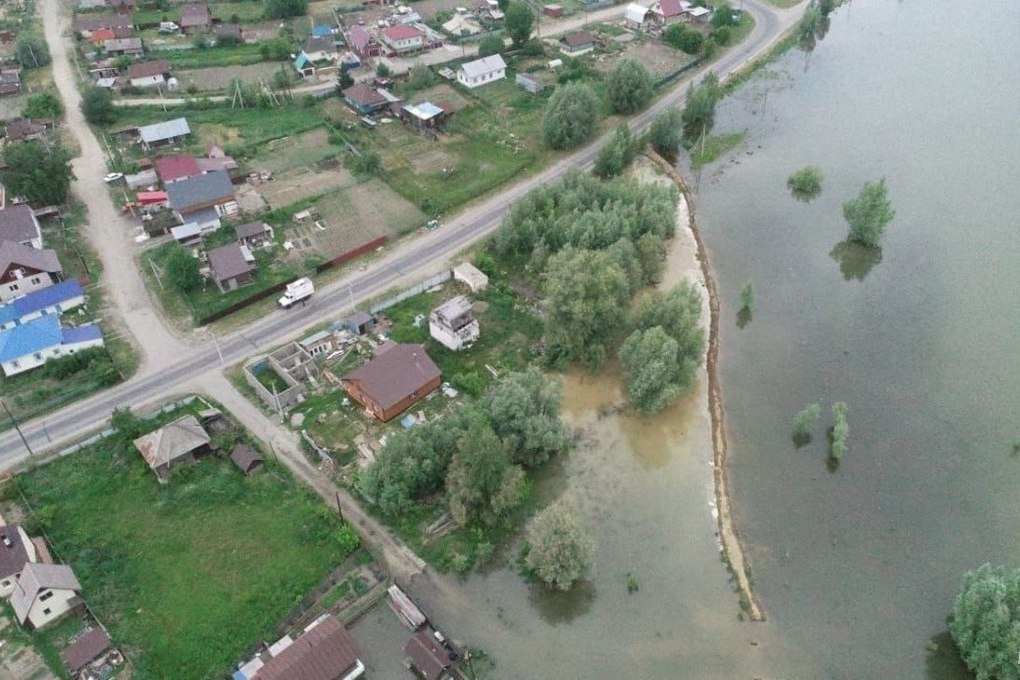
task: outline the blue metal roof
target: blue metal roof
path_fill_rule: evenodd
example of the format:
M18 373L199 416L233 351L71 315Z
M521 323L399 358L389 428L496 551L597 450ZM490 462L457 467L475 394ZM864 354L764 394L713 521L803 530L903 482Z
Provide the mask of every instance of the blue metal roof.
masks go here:
M315 37L327 37L332 35L332 28L327 25L317 25L312 28L312 35Z
M66 327L62 329L62 336L63 344L72 344L100 339L102 339L102 333L98 326L92 324L76 327Z
M11 361L46 349L61 344L63 339L59 319L55 316L47 315L4 331L0 331L0 363Z
M294 65L296 69L301 70L307 66L312 64L310 58L306 55L304 51L301 51L295 60Z
M20 317L82 296L84 292L77 280L72 279L29 294L15 300L11 304L18 310Z

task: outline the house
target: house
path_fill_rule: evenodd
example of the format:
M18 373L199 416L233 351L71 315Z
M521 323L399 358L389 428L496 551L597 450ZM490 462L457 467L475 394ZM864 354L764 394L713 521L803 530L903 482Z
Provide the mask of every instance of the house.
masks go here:
M237 214L238 207L229 175L224 171L216 171L178 180L166 185L170 206L182 222L193 221L198 223L204 230L220 228L220 217Z
M712 15L712 11L704 7L698 6L690 8L682 17L686 22L704 25L708 23Z
M315 63L330 61L334 59L338 52L333 36L330 34L326 36L309 36L303 48L303 52Z
M637 29L643 26L647 18L649 12L649 8L637 3L631 3L626 7L624 17L625 25L630 28Z
M127 70L127 74L131 86L142 88L163 85L171 72L171 67L169 63L164 60L156 60L131 64Z
M355 641L339 619L330 615L325 615L308 626L302 635L290 643L286 637L279 643L280 647L268 660L264 659L261 667L250 676L250 680L354 680L363 676L366 666L358 659L359 653Z
M472 292L477 292L484 291L487 287L489 277L472 264L468 262L464 262L453 267L453 276L456 281L460 281L467 285Z
M81 11L85 11L102 8L107 6L107 0L78 0L77 5L77 9Z
M192 34L202 32L208 30L211 26L212 22L208 6L204 3L189 3L181 6L181 16L179 25L183 33L188 34Z
M244 444L237 444L231 455L232 462L247 476L255 473L263 468L264 462L261 456L248 446Z
M0 245L0 303L5 303L13 299L48 287L60 281L62 277L62 268L55 251L51 249L37 249L9 240L1 240Z
M197 223L190 222L185 224L173 227L170 230L171 234L175 241L186 247L199 247L204 241L204 234L201 228Z
M474 317L470 301L464 296L456 296L431 311L429 318L429 327L431 337L452 351L458 351L473 344L480 335L479 323Z
M325 37L329 37L331 40L334 33L332 26L324 23L314 24L311 31L311 36L320 38Z
M466 87L473 88L500 80L505 79L506 65L501 55L497 54L478 59L461 65L457 72L457 81Z
M384 44L389 47L391 52L399 54L417 50L421 50L424 46L424 41L425 33L420 29L414 26L403 24L386 27L381 32L381 37Z
M124 179L126 184L129 189L135 190L152 187L158 184L159 178L155 169L148 169L135 174L131 174L125 175Z
M117 38L107 40L103 43L106 54L110 56L133 55L139 55L143 54L143 48L142 39L135 37Z
M147 149L156 145L170 143L180 140L191 134L187 119L183 117L159 123L139 127L138 132L141 143Z
M161 157L155 160L155 168L162 182L166 185L203 174L194 156L187 154Z
M483 30L480 24L472 17L462 14L455 14L451 19L442 24L442 28L450 35L460 37L479 33Z
M45 125L29 119L23 118L18 118L7 121L5 129L6 138L11 142L33 140L43 137L47 129Z
M31 207L26 203L12 205L0 210L0 241L9 241L34 248L39 249L43 248L43 242L39 223Z
M411 665L424 680L447 680L451 677L446 671L453 665L453 661L449 653L438 641L435 637L423 630L414 634L407 643L403 650Z
M379 89L363 83L352 86L342 91L345 102L353 109L361 114L371 114L381 110L389 105L389 100L381 93Z
M424 102L414 105L407 105L401 108L401 116L417 127L423 129L435 129L439 127L446 113L444 109L429 102Z
M24 529L18 524L0 526L0 597L7 598L11 596L15 590L17 578L23 570L26 564L38 562L38 555L34 544Z
M314 75L316 70L316 66L312 58L303 51L300 51L293 62L294 67L301 77Z
M354 26L351 30L348 36L348 42L353 50L362 60L379 56L381 52L381 47L378 41L363 26Z
M272 227L262 222L251 222L235 227L235 233L237 240L240 245L246 245L250 247L258 247L267 242L271 241L273 237L273 232Z
M441 385L441 375L439 369L427 354L423 346L418 344L406 344L386 343L377 349L374 357L367 363L342 377L340 381L350 397L359 403L376 418L384 422L389 421Z
M551 18L561 18L563 15L563 9L562 5L556 4L548 4L543 6L543 14Z
M104 43L108 40L112 40L118 37L116 33L113 29L103 27L91 32L90 39L93 44L98 46Z
M99 626L88 630L83 633L69 646L60 655L71 677L77 677L88 665L104 656L112 647L111 641L105 630Z
M121 29L133 29L134 24L131 16L123 14L112 14L114 15L98 16L91 15L76 17L74 21L74 30L81 38L90 38L93 32L103 28L112 30Z
M210 437L194 415L188 414L134 440L133 444L161 483L166 483L171 471L171 466L195 462L200 455L210 450Z
M79 307L85 304L84 292L77 280L69 280L42 288L0 306L0 331L30 322L42 316L53 315L59 317L62 313Z
M11 96L19 94L21 91L20 70L16 69L2 69L0 72L0 96Z
M14 592L11 597L11 604L18 622L31 629L38 629L61 618L71 612L82 604L80 596L81 587L71 568L66 565L35 563L27 563L17 581Z
M168 207L168 194L164 191L144 191L136 193L136 202L144 213L148 213L164 209Z
M203 173L212 172L220 170L232 173L238 170L238 163L231 157L226 155L222 147L216 142L208 142L206 146L207 158L198 158L197 162Z
M85 325L77 327L62 327L57 316L46 315L8 329L0 331L0 366L6 376L16 375L40 366L50 359L71 354L90 348L103 346L103 338L100 329L94 325Z
M593 50L595 46L595 37L591 33L584 31L577 31L565 35L560 41L561 44L560 49L564 54L575 55L579 55Z
M209 251L207 255L210 269L210 276L222 293L236 289L241 285L251 282L255 265L254 258L247 247L235 244L229 244Z
M650 9L651 16L660 24L670 24L682 19L685 12L690 9L691 3L686 0L659 0L654 3Z

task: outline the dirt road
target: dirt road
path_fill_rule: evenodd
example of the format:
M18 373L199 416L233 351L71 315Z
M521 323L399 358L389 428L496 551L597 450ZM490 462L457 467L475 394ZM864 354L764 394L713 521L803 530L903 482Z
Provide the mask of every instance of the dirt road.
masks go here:
M132 239L133 225L115 209L103 179L108 170L103 149L80 111L80 97L68 49L72 41L63 35L70 22L59 0L43 0L41 7L46 39L52 57L53 77L66 111L65 126L77 140L82 152L72 164L76 178L71 189L85 205L88 211L86 232L103 265L102 283L107 295L107 317L120 311L115 323L127 329L142 359L139 374L158 369L167 359L181 355L185 351L186 345L168 330L156 311L156 304L151 300L135 262L135 250Z

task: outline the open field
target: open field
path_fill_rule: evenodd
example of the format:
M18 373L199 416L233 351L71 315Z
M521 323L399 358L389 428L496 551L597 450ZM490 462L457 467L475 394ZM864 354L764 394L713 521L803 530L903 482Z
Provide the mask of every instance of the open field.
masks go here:
M199 68L215 66L237 66L253 64L266 61L261 52L261 45L257 44L216 47L204 49L190 49L158 50L151 52L150 56L166 60L175 68ZM272 62L275 66L285 62Z
M252 159L252 166L279 174L287 170L310 166L319 161L334 157L341 151L340 147L330 145L328 132L322 128L273 140L266 144L257 156Z
M271 78L281 67L289 68L286 64L279 62L260 62L262 63L234 66L217 66L201 68L175 70L174 74L179 80L181 88L187 91L191 86L201 91L215 91L228 89L235 78L246 84L257 83L260 79L268 82ZM294 70L290 68L289 73Z
M319 196L332 191L340 191L354 184L354 178L339 165L339 161L324 161L318 164L288 169L274 177L274 181L258 185L257 189L272 209L291 205L303 199Z
M160 485L130 443L118 435L82 452L15 478L35 512L32 520L47 531L61 560L71 564L82 583L86 600L135 664L134 678L219 678L254 642L277 637L276 625L301 597L354 548L338 538L343 524L282 468L270 460L266 472L247 479L229 461L215 455L194 466L177 468L168 485Z
M661 41L652 39L643 40L630 42L619 56L620 59L627 58L634 58L641 62L655 78L660 78L674 72L695 60L697 58L662 43ZM614 66L617 59L600 61L596 66L600 71L607 72Z

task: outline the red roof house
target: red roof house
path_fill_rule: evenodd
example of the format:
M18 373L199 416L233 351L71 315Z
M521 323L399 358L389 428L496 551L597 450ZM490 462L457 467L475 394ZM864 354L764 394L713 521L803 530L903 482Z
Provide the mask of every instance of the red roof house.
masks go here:
M155 161L156 170L164 184L201 175L202 172L194 156L184 154L159 158Z

